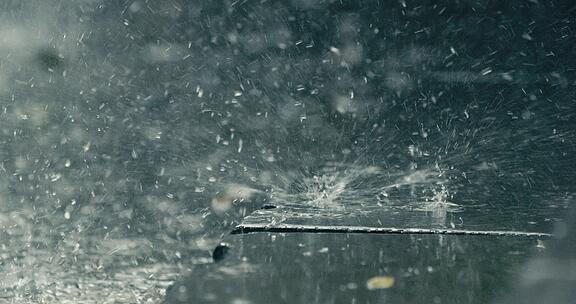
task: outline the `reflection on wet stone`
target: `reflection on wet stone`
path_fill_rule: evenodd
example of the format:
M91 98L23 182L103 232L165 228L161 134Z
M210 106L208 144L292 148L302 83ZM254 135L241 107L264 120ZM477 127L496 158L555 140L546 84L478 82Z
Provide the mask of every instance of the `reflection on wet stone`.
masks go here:
M253 303L380 303L382 297L395 303L425 303L436 296L444 303L487 303L494 297L504 295L509 289L513 273L501 270L518 268L528 259L537 240L511 237L491 237L431 236L347 234L278 234L256 233L226 238L235 249L220 263L201 268L176 284L167 295L167 303L188 303L192 301L203 303L230 302L241 295ZM244 286L251 292L245 292L236 286Z

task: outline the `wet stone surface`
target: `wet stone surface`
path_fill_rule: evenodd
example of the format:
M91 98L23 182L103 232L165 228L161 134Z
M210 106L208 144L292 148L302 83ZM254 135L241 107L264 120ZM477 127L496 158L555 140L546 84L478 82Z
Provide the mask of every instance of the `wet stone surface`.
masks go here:
M534 254L538 252L536 239L504 237L438 235L395 235L308 233L255 233L230 236L226 240L231 248L228 256L218 263L193 267L189 275L169 289L165 303L405 303L427 303L431 300L440 303L487 303L510 292L512 288L512 282L518 278L521 266Z
M487 207L476 208L472 207L466 208L460 207L456 210L450 211L451 206L441 202L435 202L430 205L429 210L415 209L405 209L406 205L399 207L373 206L357 206L342 208L338 210L329 210L299 206L287 206L270 210L258 210L246 217L241 224L235 228L235 234L251 228L271 229L285 227L322 227L323 229L353 227L364 227L367 231L371 229L403 229L407 230L414 229L445 231L458 231L474 233L495 233L499 232L512 234L515 232L528 234L533 233L551 234L555 226L562 218L566 211L565 209L540 210L541 216L534 214L530 217L517 217L518 212L525 211L514 208L495 209ZM539 223L531 220L547 219Z

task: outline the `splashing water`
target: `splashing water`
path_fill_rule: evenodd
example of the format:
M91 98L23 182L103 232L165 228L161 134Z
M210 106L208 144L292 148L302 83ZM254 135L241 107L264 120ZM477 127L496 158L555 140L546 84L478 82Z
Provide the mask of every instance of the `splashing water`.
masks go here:
M449 181L438 167L429 169L411 170L406 172L387 170L374 166L353 165L349 166L329 164L316 172L307 174L301 173L295 176L285 175L280 179L289 182L271 184L270 197L273 201L286 205L294 205L325 209L340 209L357 206L398 206L429 211L437 206L448 207L448 211L457 210L457 205L448 201L452 198L453 192L449 191Z
M302 172L294 176L287 174L281 177L282 183L271 184L271 199L278 201L283 204L303 204L317 208L341 208L345 202L350 203L358 202L362 197L362 191L356 186L362 181L378 173L380 169L373 167L369 167L362 170L355 167L344 168L338 165L330 165L312 173L308 172Z

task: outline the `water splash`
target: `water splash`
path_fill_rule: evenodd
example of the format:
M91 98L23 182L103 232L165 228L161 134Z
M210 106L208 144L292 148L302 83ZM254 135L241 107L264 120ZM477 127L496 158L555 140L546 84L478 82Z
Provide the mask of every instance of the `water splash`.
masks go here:
M385 169L375 166L330 164L314 172L300 172L292 175L286 174L282 176L283 183L270 184L270 197L273 201L287 205L294 205L325 209L340 209L357 206L397 206L429 211L435 206L447 206L449 211L456 210L456 204L450 202L454 191L450 189L450 181L442 171L436 167L426 169L401 171L397 169Z

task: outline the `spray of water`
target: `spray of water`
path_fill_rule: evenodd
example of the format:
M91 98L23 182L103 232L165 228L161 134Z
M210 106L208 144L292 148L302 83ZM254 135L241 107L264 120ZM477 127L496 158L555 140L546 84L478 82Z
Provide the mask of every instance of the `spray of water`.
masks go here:
M450 189L450 181L438 166L431 168L405 171L386 169L375 166L328 164L320 169L310 172L299 172L299 174L285 174L278 179L283 182L270 183L270 200L280 204L321 209L339 210L347 208L356 208L360 206L371 206L407 208L430 212L437 210L454 211L459 207L451 201L454 191Z

